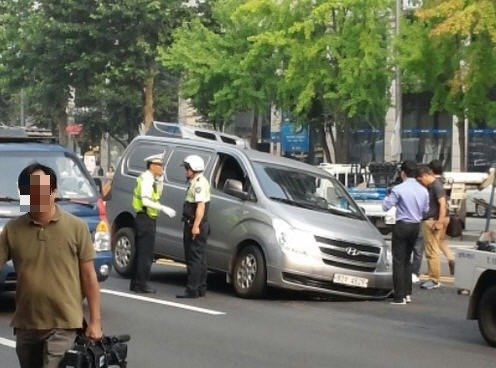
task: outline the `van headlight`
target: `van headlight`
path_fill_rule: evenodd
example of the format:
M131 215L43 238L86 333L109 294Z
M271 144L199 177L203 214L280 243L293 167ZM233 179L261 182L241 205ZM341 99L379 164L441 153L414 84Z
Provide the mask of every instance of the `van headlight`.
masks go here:
M384 245L385 265L387 270L392 270L392 261L393 263L392 250L391 245L386 243L385 247Z
M93 241L94 247L96 251L108 251L111 249L110 238L110 234L108 224L103 220L98 223L93 237Z
M291 227L288 223L280 219L273 219L272 223L274 229L277 242L284 252L294 253L302 255L309 255L315 247L315 239L311 233Z

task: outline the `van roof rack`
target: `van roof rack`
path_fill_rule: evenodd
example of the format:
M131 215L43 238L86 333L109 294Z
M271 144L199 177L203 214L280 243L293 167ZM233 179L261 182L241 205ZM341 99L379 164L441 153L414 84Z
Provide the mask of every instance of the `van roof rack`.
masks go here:
M218 131L201 128L178 123L154 121L148 130L145 134L149 136L161 136L194 139L216 141L223 143L246 147L247 147L246 141L239 136L228 134Z
M25 141L48 142L53 143L56 139L50 130L45 128L41 128L33 125L29 126L10 126L2 124L0 126L0 142L20 142Z

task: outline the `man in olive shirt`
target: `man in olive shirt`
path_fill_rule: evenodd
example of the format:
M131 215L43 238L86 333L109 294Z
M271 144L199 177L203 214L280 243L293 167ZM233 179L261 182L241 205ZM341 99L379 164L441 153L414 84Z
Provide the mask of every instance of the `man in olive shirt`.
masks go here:
M98 282L93 263L95 253L87 225L83 221L59 208L55 203L57 180L55 173L50 167L35 163L25 168L19 175L18 181L22 206L25 197L29 195L29 212L9 221L5 226L0 236L0 265L3 266L8 259L12 259L17 275L16 308L11 324L16 336L16 350L21 368L57 368L65 352L72 347L78 329L82 329L83 319L82 301L85 296L88 302L89 318L85 333L92 341L101 339L100 295Z

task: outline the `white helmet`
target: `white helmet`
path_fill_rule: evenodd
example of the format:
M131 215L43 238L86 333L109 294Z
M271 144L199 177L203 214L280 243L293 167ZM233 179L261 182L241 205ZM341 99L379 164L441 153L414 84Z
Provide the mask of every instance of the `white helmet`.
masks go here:
M184 159L184 163L186 166L186 164L190 167L192 171L196 172L200 172L204 170L205 164L204 166L204 161L200 156L196 155L189 155Z

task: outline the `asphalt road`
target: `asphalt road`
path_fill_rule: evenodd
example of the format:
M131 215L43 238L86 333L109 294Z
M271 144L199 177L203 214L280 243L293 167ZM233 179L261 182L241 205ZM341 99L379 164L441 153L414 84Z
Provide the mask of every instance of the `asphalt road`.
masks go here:
M132 338L129 343L128 366L146 368L179 367L237 367L439 367L495 367L496 349L487 346L480 335L475 321L465 320L468 297L457 293L448 280L440 289L427 291L415 286L412 303L405 306L391 306L388 301L364 301L342 300L271 289L265 300L246 300L235 297L231 287L225 283L223 274L209 273L209 290L206 297L185 302L174 297L181 292L185 281L185 271L181 264L154 264L152 274L152 284L159 292L147 299L128 292L128 280L115 275L102 284L102 310L104 333L109 334L130 334ZM17 367L12 334L8 324L14 308L14 294L8 293L0 295L0 368ZM456 246L463 246L463 241L457 241Z

